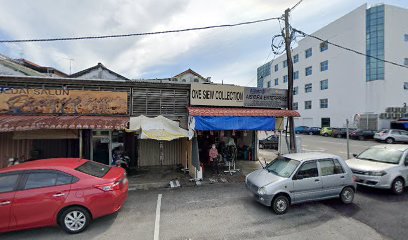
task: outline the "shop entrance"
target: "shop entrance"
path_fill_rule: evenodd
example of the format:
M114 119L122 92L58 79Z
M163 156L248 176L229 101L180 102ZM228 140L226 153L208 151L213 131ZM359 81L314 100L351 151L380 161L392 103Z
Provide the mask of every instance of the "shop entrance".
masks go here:
M108 165L109 165L111 157L112 157L110 149L111 149L111 135L110 131L103 131L95 130L93 131L92 132L92 143L91 160Z

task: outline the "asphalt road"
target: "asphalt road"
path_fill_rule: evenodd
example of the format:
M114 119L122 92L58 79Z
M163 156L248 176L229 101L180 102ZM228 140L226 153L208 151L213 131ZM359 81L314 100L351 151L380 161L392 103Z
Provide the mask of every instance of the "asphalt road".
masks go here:
M273 214L270 209L259 204L252 198L242 184L220 184L197 187L192 187L173 190L131 191L126 205L118 214L97 220L83 233L76 235L68 235L56 228L48 228L4 234L0 236L2 240L14 239L107 239L111 240L130 239L154 239L157 214L156 208L159 194L162 194L159 224L158 229L159 239L250 239L384 239L384 237L373 228L351 216L360 214L362 208L358 205L345 208L336 201L320 203L310 203L293 206L286 215L280 216Z

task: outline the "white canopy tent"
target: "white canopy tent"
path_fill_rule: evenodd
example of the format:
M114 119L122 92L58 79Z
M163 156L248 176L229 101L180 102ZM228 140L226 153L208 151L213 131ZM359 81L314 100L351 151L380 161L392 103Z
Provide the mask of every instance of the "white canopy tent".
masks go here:
M137 117L131 117L129 123L129 127L128 131L140 131L140 139L152 139L156 140L169 141L180 138L188 138L188 131L184 129L179 127L179 123L175 121L169 119L162 116L161 115L153 118L150 118L143 115Z

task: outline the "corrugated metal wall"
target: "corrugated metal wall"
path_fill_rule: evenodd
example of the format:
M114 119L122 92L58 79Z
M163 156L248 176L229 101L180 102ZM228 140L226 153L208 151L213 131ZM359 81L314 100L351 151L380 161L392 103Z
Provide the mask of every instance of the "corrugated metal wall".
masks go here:
M171 141L165 141L147 140L139 140L139 148L138 165L139 167L148 166L168 166L181 164L185 164L186 160L188 157L187 153L188 149L188 145L186 143L187 139L179 139Z
M139 167L148 166L159 166L160 164L160 148L159 141L153 140L142 139L137 142L139 142L138 151L138 165Z
M30 157L30 153L32 148L32 140L13 140L12 138L13 134L11 133L0 133L0 168L3 168L7 166L9 157L10 158L17 158L25 160L26 159Z

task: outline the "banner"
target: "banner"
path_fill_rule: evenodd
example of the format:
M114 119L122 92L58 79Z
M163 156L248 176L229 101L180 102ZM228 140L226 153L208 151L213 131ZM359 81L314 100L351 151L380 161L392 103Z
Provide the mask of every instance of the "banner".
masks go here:
M245 90L244 106L247 107L271 108L287 108L287 90L283 89L261 88L252 88L246 87Z
M127 98L127 92L93 91L58 89L31 89L23 88L19 89L13 88L0 88L0 113L5 114L65 114L98 115L112 115L127 114L128 107Z

